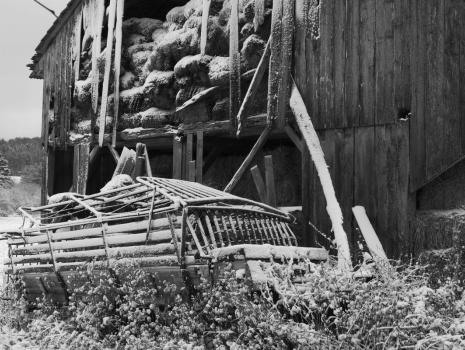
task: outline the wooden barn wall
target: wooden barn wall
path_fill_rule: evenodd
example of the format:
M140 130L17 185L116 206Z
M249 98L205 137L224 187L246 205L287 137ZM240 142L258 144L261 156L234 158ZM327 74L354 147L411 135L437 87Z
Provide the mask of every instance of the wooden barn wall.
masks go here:
M465 2L458 0L304 0L296 2L295 80L302 94L315 126L319 131L336 189L336 193L342 205L348 232L352 232L352 244L354 239L351 205L364 205L388 251L394 254L399 247L399 238L407 242L409 199L409 190L414 191L447 169L465 155L465 80ZM317 177L313 176L314 182L307 191L310 202L307 214L316 226L327 232L331 229L325 209L325 203ZM399 121L409 112L413 113L409 122Z

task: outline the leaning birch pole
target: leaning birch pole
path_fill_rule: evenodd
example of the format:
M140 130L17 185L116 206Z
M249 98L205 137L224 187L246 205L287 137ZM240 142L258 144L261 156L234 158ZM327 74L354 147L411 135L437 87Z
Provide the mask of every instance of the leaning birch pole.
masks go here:
M347 237L343 227L343 217L341 208L335 194L335 191L321 145L317 134L300 93L294 81L292 81L292 89L290 101L290 105L303 138L308 148L318 174L326 200L327 206L326 208L332 223L332 230L333 230L338 251L338 264L341 269L348 270L352 268L350 254L350 250Z

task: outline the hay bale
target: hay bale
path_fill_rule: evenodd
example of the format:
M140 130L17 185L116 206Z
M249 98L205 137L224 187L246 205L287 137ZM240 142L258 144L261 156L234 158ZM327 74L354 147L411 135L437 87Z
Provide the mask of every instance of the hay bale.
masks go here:
M173 8L167 13L166 17L166 21L169 23L180 25L182 26L185 22L187 18L184 13L184 6L178 6Z
M120 113L127 113L131 114L139 112L151 107L151 103L145 94L143 86L138 86L131 89L120 91ZM108 110L112 111L114 107L114 96L113 94L108 97Z
M175 64L182 58L189 55L193 55L199 53L199 45L200 37L197 29L182 29L171 32L168 32L155 49L150 56L144 69L149 72L156 70L164 71L173 70Z
M125 47L129 47L135 45L143 44L148 42L147 38L145 36L138 34L130 34L132 35L123 36L123 46Z
M160 128L167 125L174 125L178 124L174 111L161 109L153 107L142 112L131 114L127 113L122 115L119 121L118 130L121 131L125 129L140 128Z
M176 77L177 84L182 87L192 85L208 85L209 81L208 70L209 70L208 65L211 61L212 57L205 55L203 56L199 54L192 56L186 56L181 59L177 63L174 68L174 72Z
M132 34L136 34L144 36L147 41L151 40L152 35L155 30L163 28L163 22L157 19L147 18L131 18L123 22L123 37Z
M83 120L74 124L73 129L76 133L81 134L90 134L91 132L91 120Z
M208 66L209 70L208 74L210 82L210 84L214 86L219 85L224 85L229 83L229 57L215 56L210 62Z
M121 75L120 80L120 89L122 90L126 90L131 89L136 86L136 85L138 82L138 78L130 71L126 71L125 73Z
M241 59L243 64L247 70L249 70L257 67L263 54L266 44L267 43L257 35L250 35L244 42L243 46L241 50Z
M91 97L92 99L91 90L91 85L92 79L88 78L85 80L79 80L75 82L73 98L75 106L82 111L86 111L91 109Z
M152 42L154 46L159 44L167 33L168 33L168 29L164 27L163 28L159 28L153 31L151 37Z
M144 93L150 100L153 106L160 108L169 109L174 108L175 102L176 93L174 71L168 71L166 72L162 71L152 71L148 76L144 84Z
M145 80L145 72L144 67L146 63L152 52L151 50L149 51L137 51L133 53L130 57L129 66L132 71L136 73L136 76L138 76L141 83Z
M193 97L195 95L205 90L208 87L202 86L192 85L194 86L186 86L179 89L176 96L176 100L175 103L176 107L178 107L182 105L187 101Z
M224 98L216 102L212 110L212 119L216 121L229 119L229 107L230 103L229 102L229 98Z

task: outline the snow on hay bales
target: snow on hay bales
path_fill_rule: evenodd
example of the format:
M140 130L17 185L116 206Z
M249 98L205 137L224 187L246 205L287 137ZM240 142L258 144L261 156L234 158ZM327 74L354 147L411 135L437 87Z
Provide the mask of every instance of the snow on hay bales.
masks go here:
M134 184L134 182L130 175L125 174L121 174L113 177L100 191L100 192L104 192L120 188Z

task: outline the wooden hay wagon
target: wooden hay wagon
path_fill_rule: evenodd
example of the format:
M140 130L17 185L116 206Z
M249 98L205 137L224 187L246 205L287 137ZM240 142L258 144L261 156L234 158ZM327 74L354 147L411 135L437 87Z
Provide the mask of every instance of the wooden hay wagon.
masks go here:
M141 267L157 276L154 284L164 280L183 286L199 283L201 278L214 279L220 265L232 262L234 269L241 269L254 279L260 279L259 261L306 258L315 261L327 260L328 252L320 248L297 248L297 241L290 227L292 216L267 205L239 197L196 183L179 180L146 177L137 179L134 184L86 196L70 193L61 194L59 202L36 208L20 208L24 218L22 230L9 238L9 257L6 268L10 275L18 275L23 278L27 299L32 302L44 296L58 303L66 303L69 297L80 285L78 272L85 266L92 266L94 271L111 269L111 264L116 261L137 262Z

